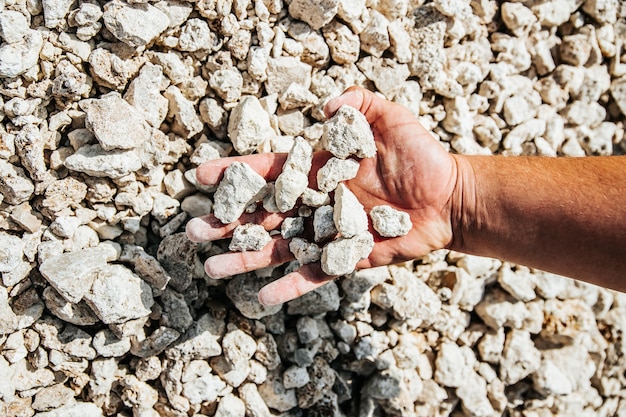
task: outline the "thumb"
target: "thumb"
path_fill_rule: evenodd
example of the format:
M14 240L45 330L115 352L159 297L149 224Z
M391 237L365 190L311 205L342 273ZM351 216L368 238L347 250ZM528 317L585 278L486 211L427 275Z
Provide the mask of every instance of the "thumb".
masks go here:
M324 108L324 113L328 119L343 105L348 105L355 108L365 115L369 123L373 124L382 116L391 110L392 103L378 96L372 92L364 88L356 86L352 86L345 91L341 96L332 99L328 101Z

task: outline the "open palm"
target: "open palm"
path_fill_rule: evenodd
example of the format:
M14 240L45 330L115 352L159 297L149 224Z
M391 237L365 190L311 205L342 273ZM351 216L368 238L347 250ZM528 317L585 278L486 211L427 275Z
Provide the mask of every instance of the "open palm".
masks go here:
M452 241L451 214L451 200L456 183L457 171L455 160L421 125L406 108L383 99L364 89L353 87L341 96L332 100L326 105L325 112L329 117L342 105L346 104L356 108L364 114L371 126L377 146L376 157L363 159L357 176L346 184L368 212L377 205L388 205L409 213L413 227L407 235L391 239L380 237L374 230L375 244L368 258L360 261L356 268L365 268L390 264L419 257L448 245ZM213 256L204 264L208 275L215 278L222 278L272 265L277 265L294 259L285 240L279 236L259 252L229 253ZM265 304L276 304L291 300L322 285L334 277L322 273L319 263L306 265L264 287L259 294L259 300ZM269 230L278 227L284 218L293 213L268 213L259 211L252 214L245 214L236 222L225 225L211 215L191 220L187 227L187 235L193 241L210 241L229 237L236 226L243 223L259 223ZM258 154L209 161L199 167L196 174L200 183L217 184L227 166L235 160L245 162L271 182L280 174L286 154ZM315 173L329 157L327 152L319 152L314 155L311 183L315 185Z

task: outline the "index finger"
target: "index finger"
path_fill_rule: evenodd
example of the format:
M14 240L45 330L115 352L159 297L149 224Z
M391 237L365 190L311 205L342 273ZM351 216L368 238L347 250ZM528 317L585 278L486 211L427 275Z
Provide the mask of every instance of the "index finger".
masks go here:
M231 164L236 161L246 163L256 172L269 181L275 180L282 170L287 154L281 153L266 153L262 154L257 154L242 156L229 157L206 161L199 166L196 171L196 177L199 182L204 185L217 185L221 180L225 169Z

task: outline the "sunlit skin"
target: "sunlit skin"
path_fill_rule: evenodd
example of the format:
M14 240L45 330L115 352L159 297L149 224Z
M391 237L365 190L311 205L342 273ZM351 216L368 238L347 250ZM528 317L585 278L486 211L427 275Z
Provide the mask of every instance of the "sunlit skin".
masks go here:
M442 248L504 259L625 291L626 250L626 157L563 158L462 156L450 154L429 134L406 108L383 99L362 88L353 87L326 104L325 113L328 118L343 104L353 106L365 115L374 133L377 149L376 157L362 159L358 175L346 183L368 212L375 206L385 204L409 213L413 226L408 235L395 238L381 238L374 230L375 244L370 256L357 264L358 269L386 265L416 258ZM259 252L227 253L210 257L205 264L206 273L213 278L222 278L293 260L286 241L279 236ZM319 263L306 265L266 286L258 293L262 304L277 304L291 300L336 278L322 273ZM279 228L285 217L293 216L296 210L286 213L267 213L260 209L255 213L243 215L237 222L225 225L211 215L191 220L187 226L187 234L191 240L199 242L229 238L237 225L251 222L261 224L268 230ZM226 167L235 160L246 162L268 181L273 181L280 173L287 154L270 153L226 158L206 162L197 169L198 182L209 185L218 184ZM330 156L326 151L315 153L309 184L315 189L315 173Z

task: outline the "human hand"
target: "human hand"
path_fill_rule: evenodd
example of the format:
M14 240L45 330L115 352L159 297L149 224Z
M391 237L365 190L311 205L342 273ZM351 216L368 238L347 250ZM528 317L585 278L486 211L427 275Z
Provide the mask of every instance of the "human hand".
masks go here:
M455 160L423 127L409 110L400 105L385 100L362 88L352 87L342 95L328 102L324 110L327 117L331 116L344 104L354 107L365 115L372 128L377 148L376 157L361 159L357 176L345 183L363 205L366 212L379 205L388 205L408 213L413 226L407 235L394 238L383 238L369 226L375 242L371 255L357 263L357 269L386 265L416 258L447 246L452 242L452 202L457 180L457 168ZM289 248L289 241L278 235L260 251L231 252L210 257L205 264L206 273L213 278L222 278L294 260ZM319 262L305 265L262 288L259 294L259 302L268 305L277 304L291 300L322 285L336 277L324 274ZM294 213L267 213L261 209L253 213L242 215L238 221L224 225L212 215L192 219L187 226L187 235L193 242L212 241L229 237L236 226L247 223L261 224L268 230L277 229L284 219ZM268 181L276 180L282 169L287 155L269 153L218 159L206 162L197 168L196 175L200 183L210 185L218 184L226 167L235 161L245 162ZM315 152L309 183L315 189L317 170L332 156L327 152Z

